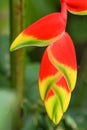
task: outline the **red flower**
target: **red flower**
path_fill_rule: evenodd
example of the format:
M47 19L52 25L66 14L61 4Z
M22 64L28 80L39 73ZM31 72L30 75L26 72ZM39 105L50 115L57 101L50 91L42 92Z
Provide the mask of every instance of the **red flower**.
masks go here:
M53 121L53 122L57 124L60 120L63 114L66 110L69 104L70 99L72 90L74 89L76 81L77 74L77 70L76 59L75 52L74 48L73 43L70 37L67 33L64 33L62 37L58 40L50 45L49 45L44 53L42 60L40 69L39 84L39 88L41 97L45 104L45 106L49 116Z
M78 7L79 5L74 1L74 2L67 0L61 0L61 12L57 13L58 12L50 14L42 18L30 26L26 29L16 38L11 46L10 50L12 51L22 47L29 46L45 46L49 45L45 51L43 56L40 69L39 80L39 88L41 97L44 102L47 112L51 120L56 124L59 122L67 108L68 107L71 95L71 93L75 86L77 74L77 70L76 59L75 50L73 44L73 43L70 37L65 31L67 20L67 10L74 11L74 10L77 11L74 5L75 4L77 4Z

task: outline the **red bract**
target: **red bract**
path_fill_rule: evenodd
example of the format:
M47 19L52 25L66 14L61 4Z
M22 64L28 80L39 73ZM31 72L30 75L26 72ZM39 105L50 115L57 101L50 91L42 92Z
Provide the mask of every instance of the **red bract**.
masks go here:
M66 21L62 18L61 13L53 13L51 14L50 14L44 17L38 21L33 24L25 30L24 30L23 34L28 36L28 35L36 38L40 40L48 40L54 38L58 36L65 31Z
M83 15L87 14L87 0L64 0L67 5L67 8L70 12L78 14L83 14Z
M18 48L31 45L34 46L46 46L48 45L57 39L59 39L65 30L66 24L66 17L64 20L64 17L62 17L61 13L54 13L50 14L42 18L27 28L16 38L12 45L10 49L11 51L14 50L18 49Z
M70 99L72 90L74 89L76 81L77 73L77 69L76 58L75 51L72 40L71 40L70 36L66 33L64 33L61 38L47 47L47 48L43 56L40 69L39 84L39 88L41 97L45 104L46 109L49 116L53 121L53 122L57 124L60 120L61 119L63 114L66 110L69 104ZM57 112L58 111L60 112Z
M57 12L50 14L42 18L24 30L15 40L11 46L10 50L12 51L26 46L41 46L41 47L49 45L45 51L43 56L40 68L39 81L39 88L41 97L44 102L47 112L51 120L56 124L60 121L69 104L70 99L71 97L71 93L75 86L77 74L77 66L76 61L75 50L73 44L73 43L70 37L65 31L67 19L67 10L74 11L80 11L79 9L80 7L81 11L86 8L85 6L81 6L81 3L77 4L75 0L73 2L68 0L61 0L61 12L57 13Z

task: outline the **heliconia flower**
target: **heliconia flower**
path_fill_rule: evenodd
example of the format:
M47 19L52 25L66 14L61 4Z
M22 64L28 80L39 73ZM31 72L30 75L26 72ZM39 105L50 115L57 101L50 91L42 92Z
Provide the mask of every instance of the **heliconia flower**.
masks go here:
M82 15L87 15L87 0L63 0L65 1L67 5L67 9L72 13Z
M46 46L53 42L54 40L55 42L57 38L58 40L64 32L65 31L66 23L66 18L65 20L61 13L56 13L58 12L50 14L46 16L45 16L33 24L27 28L20 34L18 36L14 41L12 45L11 46L10 50L12 51L22 47L29 46Z
M70 99L72 90L74 89L76 81L77 73L77 69L76 58L75 51L72 40L71 40L70 36L66 33L64 33L62 37L60 39L48 46L44 53L41 64L40 68L39 83L39 88L41 97L45 104L46 109L49 116L52 121L56 124L60 121L69 104Z
M58 12L52 13L42 18L33 24L31 25L18 35L18 36L13 42L13 43L10 48L11 51L27 46L41 46L41 47L49 45L45 51L43 56L40 69L39 82L39 88L41 97L44 102L47 112L51 120L56 124L60 121L69 104L71 96L71 93L75 86L77 74L77 69L75 52L74 48L73 43L70 37L65 31L67 20L67 13L68 3L69 2L65 3L65 0L61 0L61 12L57 13ZM67 7L66 5L67 3Z

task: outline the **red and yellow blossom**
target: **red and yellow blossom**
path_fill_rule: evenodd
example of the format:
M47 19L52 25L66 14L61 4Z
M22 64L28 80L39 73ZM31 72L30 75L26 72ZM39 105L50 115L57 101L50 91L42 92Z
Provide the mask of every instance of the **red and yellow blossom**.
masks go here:
M44 53L42 60L40 69L39 84L39 88L41 97L45 104L46 109L49 116L54 122L55 123L57 124L60 120L63 114L66 110L69 104L70 99L72 90L74 89L76 81L77 73L77 68L75 52L74 48L73 43L70 37L67 33L64 33L62 37L60 39L53 43L49 46L47 48Z
M71 92L72 92L75 86L77 74L77 68L75 50L73 44L73 43L70 37L65 31L67 20L67 10L71 11L71 12L75 11L77 12L74 5L75 3L82 9L79 3L78 5L75 0L72 1L74 2L67 0L61 0L61 12L57 13L58 12L52 13L42 18L33 24L31 25L18 35L18 36L13 42L13 43L10 48L11 51L27 46L41 46L41 47L49 45L46 49L43 56L41 63L40 69L39 80L39 88L41 97L44 102L46 109L47 112L51 120L56 124L60 121L64 113L68 107L70 100L71 96ZM85 6L84 9L86 9Z

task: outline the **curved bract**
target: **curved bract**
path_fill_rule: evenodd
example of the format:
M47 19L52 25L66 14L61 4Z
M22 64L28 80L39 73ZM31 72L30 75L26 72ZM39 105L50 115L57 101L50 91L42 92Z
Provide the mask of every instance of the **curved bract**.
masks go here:
M43 56L40 68L39 81L39 89L41 97L44 102L46 109L47 112L51 120L56 124L60 121L63 115L63 114L67 109L68 108L71 96L71 92L72 92L75 86L77 74L77 68L75 50L73 44L73 43L70 37L65 31L67 20L67 10L69 10L71 12L79 14L83 13L84 10L85 12L87 8L86 7L87 3L85 0L85 6L82 2L82 0L76 1L78 0L61 0L61 12L57 13L58 12L52 13L42 18L36 22L31 25L22 32L18 36L13 42L10 49L11 51L27 46L39 46L41 47L49 45L45 51Z
M54 43L49 46L46 50L43 56L40 69L39 82L39 88L41 97L45 104L46 109L49 116L52 121L57 124L60 120L61 119L63 114L66 110L69 104L70 99L72 90L74 89L76 81L77 74L77 70L76 59L75 52L74 48L73 43L70 37L67 33L63 33L65 34L58 40Z
M18 36L13 42L10 49L12 51L17 49L20 48L27 46L46 46L48 45L60 37L63 33L65 31L66 21L67 20L63 19L61 13L56 13L58 12L54 13L53 13L46 16L42 18L27 28L20 34Z
M67 9L72 13L80 15L87 15L87 0L64 0L67 5Z

